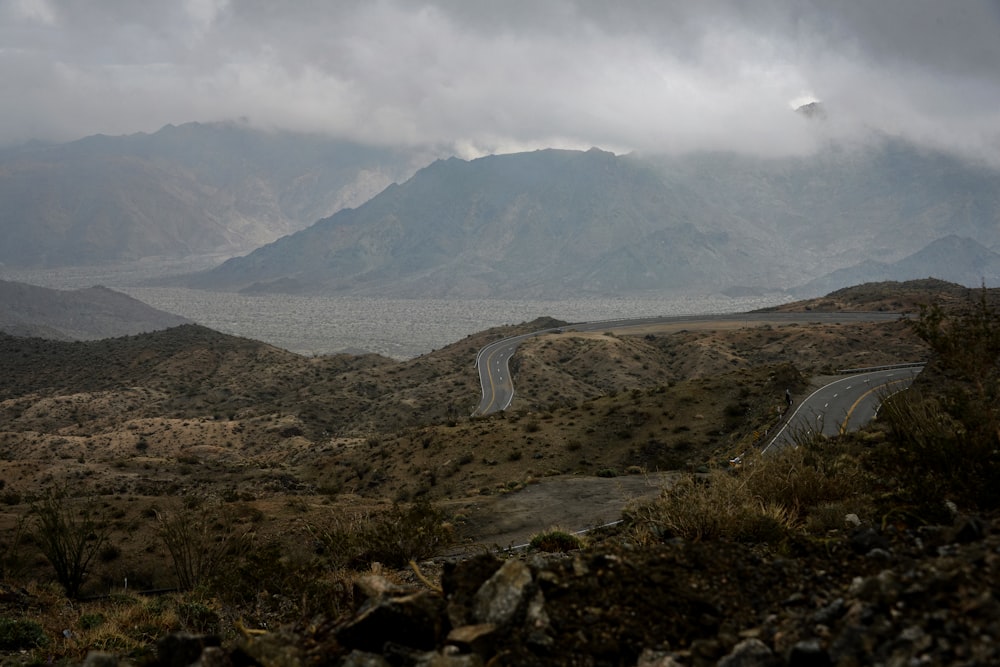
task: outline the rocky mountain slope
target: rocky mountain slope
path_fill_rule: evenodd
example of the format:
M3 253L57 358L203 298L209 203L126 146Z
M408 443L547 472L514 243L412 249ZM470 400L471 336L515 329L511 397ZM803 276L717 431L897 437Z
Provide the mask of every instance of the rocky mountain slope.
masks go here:
M50 267L130 260L146 257L216 254L229 255L250 250L303 227L344 207L363 202L395 180L411 174L410 157L400 152L364 147L317 136L254 130L235 123L169 125L154 133L112 137L99 135L60 145L32 144L0 152L0 231L5 239L0 249L0 263L17 267Z
M215 289L316 293L344 292L412 296L489 296L550 297L676 290L788 289L842 268L868 261L897 261L946 236L958 234L988 248L1000 245L1000 173L886 139L864 148L836 148L809 158L762 159L714 153L667 157L617 156L599 151L548 151L487 157L468 162L452 159L431 164L402 185L391 187L357 209L343 211L306 229L188 280L185 284ZM930 250L903 263L925 275L968 258L965 248L943 242Z
M123 336L170 328L189 323L187 319L151 307L125 294L102 287L93 287L74 291L57 290L21 283L0 280L0 331L16 336L64 340L90 340Z

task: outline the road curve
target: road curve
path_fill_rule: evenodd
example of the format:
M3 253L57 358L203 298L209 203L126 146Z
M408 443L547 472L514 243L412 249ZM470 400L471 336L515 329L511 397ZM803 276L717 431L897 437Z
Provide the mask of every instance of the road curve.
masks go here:
M687 329L761 326L771 324L843 323L865 321L894 321L904 316L898 313L869 312L803 313L775 312L756 312L713 315L695 315L612 320L570 324L560 328L550 328L499 340L482 347L477 356L476 363L482 391L481 400L473 415L486 415L505 410L509 407L514 397L514 386L509 367L509 363L521 342L529 338L564 331L592 332L597 331L626 332L630 329L639 330L655 327L669 327L676 330Z
M878 410L886 397L908 387L924 367L916 365L852 374L818 388L798 405L782 427L761 451L765 452L779 450L783 447L795 444L796 438L817 433L830 437L861 428L877 415Z

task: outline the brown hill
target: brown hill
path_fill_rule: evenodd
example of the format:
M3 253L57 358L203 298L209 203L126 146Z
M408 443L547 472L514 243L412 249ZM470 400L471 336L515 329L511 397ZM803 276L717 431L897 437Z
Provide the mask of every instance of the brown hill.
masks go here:
M23 283L0 280L0 331L17 336L65 340L90 340L120 336L175 327L190 322L186 318L156 309L125 294L100 286L77 290L57 290Z

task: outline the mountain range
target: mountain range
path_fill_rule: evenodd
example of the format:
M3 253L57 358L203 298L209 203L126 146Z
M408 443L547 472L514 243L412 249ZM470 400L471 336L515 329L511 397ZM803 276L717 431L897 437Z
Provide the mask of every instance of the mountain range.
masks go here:
M894 263L909 277L944 276L966 282L997 284L997 271L958 276L950 267L973 268L975 257L1000 244L1000 172L888 139L865 148L834 148L818 156L774 159L718 154L659 157L559 150L437 161L355 209L341 211L303 230L183 281L190 287L257 292L336 293L401 296L566 298L575 296L674 291L798 290L801 295L822 294L806 286L843 287L865 270L836 274L838 270ZM940 241L960 236L962 243Z
M187 319L151 307L125 294L100 286L77 290L57 290L16 282L0 280L0 332L21 337L33 337L67 341L104 339L160 330L190 323Z
M217 255L231 258L214 269L176 279L167 284L255 293L347 294L407 297L488 297L553 298L682 292L743 294L782 291L808 297L867 278L900 279L936 276L968 284L1000 284L994 258L1000 246L1000 170L882 136L863 145L830 144L816 155L770 158L715 152L667 156L549 149L464 160L440 159L412 173L415 155L404 150L374 149L309 135L254 130L238 123L189 124L123 137L98 136L55 146L33 144L0 152L0 227L4 237L0 262L11 267L55 267L165 256Z
M141 258L243 253L306 226L346 206L360 204L392 182L412 173L411 156L395 150L373 148L313 135L252 129L238 123L190 123L178 126L169 125L152 134L141 133L125 136L96 135L65 144L47 145L35 142L0 152L0 226L5 241L0 247L0 265L19 267L51 267L128 261Z
M848 285L889 281L903 282L932 276L950 282L971 287L982 285L995 286L1000 284L1000 255L971 239L950 234L931 243L919 251L898 261L889 263L871 260L827 274L793 290L795 294L814 295L824 294Z

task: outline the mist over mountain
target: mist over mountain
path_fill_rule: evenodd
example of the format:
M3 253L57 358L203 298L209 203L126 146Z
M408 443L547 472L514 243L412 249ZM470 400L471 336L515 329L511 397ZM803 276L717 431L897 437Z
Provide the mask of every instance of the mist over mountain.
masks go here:
M237 255L304 227L344 207L360 204L392 182L412 174L409 157L403 153L293 132L256 130L237 123L190 123L179 126L169 125L152 134L141 133L125 136L91 136L71 143L48 145L36 142L0 152L0 228L5 242L0 246L0 264L19 267L50 267L124 261L148 257L180 257L205 254Z
M154 308L125 294L100 286L77 290L56 290L23 283L0 280L0 331L16 336L66 340L91 340L123 336L164 329L189 323L187 319Z
M898 261L889 263L872 260L867 260L857 265L841 269L813 280L793 290L798 296L817 296L845 286L872 282L895 281L900 282L933 276L943 280L971 287L983 284L990 286L1000 285L1000 255L973 240L955 235L950 235L932 242L919 251Z
M837 270L867 262L896 262L943 237L956 234L987 247L1000 244L1000 172L890 139L864 147L835 147L810 157L770 158L711 153L664 157L553 150L486 157L468 162L454 158L433 163L401 185L394 185L356 209L346 210L210 271L188 278L185 284L204 288L269 292L451 297L512 295L541 298L680 290L791 289ZM940 262L916 269L918 277L931 275Z

